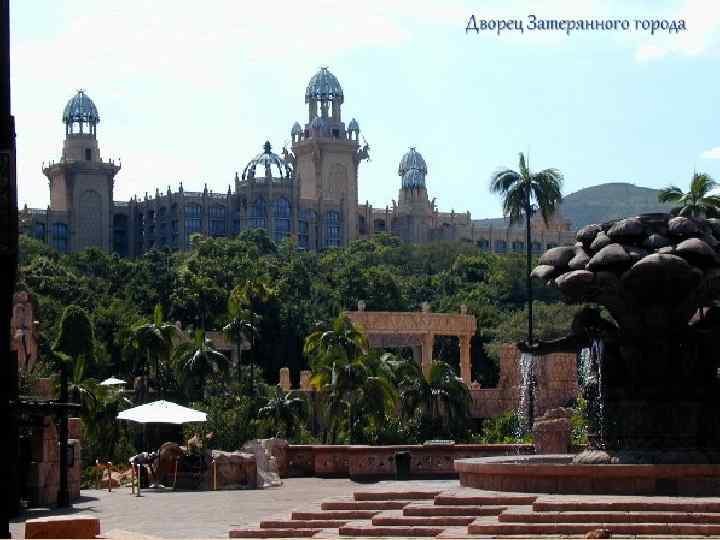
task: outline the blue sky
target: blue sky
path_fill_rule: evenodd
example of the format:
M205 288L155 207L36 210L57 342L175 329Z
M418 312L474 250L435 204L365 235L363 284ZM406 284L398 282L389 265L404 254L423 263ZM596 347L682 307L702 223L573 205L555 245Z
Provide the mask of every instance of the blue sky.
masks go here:
M396 198L400 182L396 165L409 146L416 146L429 164L428 189L442 210L471 211L476 218L500 216L500 202L486 190L490 173L500 166L517 166L517 152L529 151L531 168L557 167L566 175L565 193L606 181L628 181L644 186L686 185L694 167L720 178L720 128L717 111L720 100L720 3L714 0L632 1L431 1L415 0L344 2L139 1L105 2L78 0L15 0L11 6L13 111L16 117L19 203L41 208L49 204L47 181L41 172L42 163L60 158L64 128L60 120L63 107L78 87L86 89L99 108L98 140L103 157L122 158L123 169L116 179L115 198L121 200L183 181L184 189L226 191L233 177L269 138L277 152L288 139L293 121L306 122L304 92L308 79L324 64L339 78L345 93L344 120L356 117L371 148L371 162L360 165L359 198L381 208ZM610 18L685 19L688 31L678 34L645 32L546 32L465 34L468 18L527 18L529 12L541 18Z

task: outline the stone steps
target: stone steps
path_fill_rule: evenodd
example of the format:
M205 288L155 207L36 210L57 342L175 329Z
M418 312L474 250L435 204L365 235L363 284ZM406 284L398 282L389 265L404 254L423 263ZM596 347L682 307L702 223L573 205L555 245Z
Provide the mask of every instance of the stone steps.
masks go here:
M403 507L403 515L408 516L483 516L498 515L508 508L506 506L485 506L461 505L457 506L443 505L426 505L413 504Z
M321 502L321 510L397 510L402 509L408 505L410 501L393 500L389 501L366 501L344 500L330 500Z
M385 516L381 515L373 518L371 522L373 526L437 526L441 527L454 526L463 526L468 525L476 520L476 516Z
M540 512L518 509L511 509L501 513L498 517L499 522L512 522L533 523L546 522L581 523L585 522L600 523L704 523L708 524L713 523L720 524L720 513L666 512L634 511L545 511Z
M273 529L271 528L234 528L229 530L228 535L229 538L301 538L299 537L308 538L318 533L323 529L317 528L310 529L292 528Z
M475 495L445 493L434 497L434 504L439 505L458 506L463 505L476 506L480 505L485 506L490 505L494 506L513 505L530 505L536 502L537 496L531 495L493 494Z
M434 537L443 532L445 528L441 527L398 526L360 526L352 525L339 528L339 535L362 537L402 537L406 538L421 537Z
M612 500L601 500L591 498L579 500L556 499L550 498L540 498L533 503L533 510L538 511L656 511L682 512L711 513L720 513L720 500L700 499L696 500L681 498L674 500L663 498L659 500L652 500L652 498L637 499L623 499L619 497Z
M437 497L442 491L365 491L363 492L356 492L352 494L355 501L369 501L416 500L431 500Z
M323 528L334 528L336 529L348 523L349 520L291 520L274 520L264 520L260 522L259 527L265 529L284 529L299 528L304 529Z
M720 525L714 524L681 523L539 523L475 522L468 525L468 533L472 534L493 535L559 535L585 534L596 529L607 529L611 534L634 535L715 535L720 534Z
M292 511L290 520L342 520L346 521L357 520L370 520L380 512L376 510L348 510L346 511L319 511L315 512L301 511Z

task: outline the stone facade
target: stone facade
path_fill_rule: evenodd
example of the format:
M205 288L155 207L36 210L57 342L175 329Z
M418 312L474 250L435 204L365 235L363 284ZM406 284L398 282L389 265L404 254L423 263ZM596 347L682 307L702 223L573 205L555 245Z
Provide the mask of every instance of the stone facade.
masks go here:
M536 361L535 375L536 381L534 396L534 418L539 417L549 409L565 406L578 397L579 389L577 378L577 356L573 353L554 353L540 356ZM520 396L520 352L514 344L506 344L502 346L500 358L500 378L496 388L480 388L471 386L472 406L472 417L477 418L488 418L495 417L505 412L517 410Z
M368 339L370 346L379 348L408 347L412 349L416 360L420 361L424 371L429 370L432 360L434 337L443 335L458 337L460 348L460 367L461 377L466 384L470 384L471 368L470 341L477 328L475 317L466 313L453 314L449 313L429 313L429 305L425 305L422 312L367 312L362 309L344 314L356 325L360 327Z
M295 123L291 130L292 147L282 149L281 155L274 154L268 141L262 151L240 173L236 172L226 192L214 192L206 187L201 191L185 191L181 182L177 190L155 188L128 201L114 201L114 180L121 164L102 160L95 135L99 117L94 104L82 90L69 101L62 118L67 130L61 160L42 167L50 186L50 206L46 209L24 208L20 213L20 233L37 238L66 253L94 246L124 256L138 256L152 248L189 249L192 236L228 237L253 228L264 229L275 242L293 237L300 248L315 250L343 246L350 241L380 233L392 233L405 242L422 243L444 240L468 240L487 250L499 253L524 251L524 232L521 227L498 226L471 219L470 213L440 212L429 197L425 182L428 167L414 147L403 156L398 172L402 179L398 200L382 208L358 202L359 164L369 157L369 144L360 144L360 127L354 118L346 125L340 115L345 96L337 78L324 67L312 77L306 89L307 124ZM575 243L568 223L558 217L548 226L537 222L533 251L539 253L554 246Z

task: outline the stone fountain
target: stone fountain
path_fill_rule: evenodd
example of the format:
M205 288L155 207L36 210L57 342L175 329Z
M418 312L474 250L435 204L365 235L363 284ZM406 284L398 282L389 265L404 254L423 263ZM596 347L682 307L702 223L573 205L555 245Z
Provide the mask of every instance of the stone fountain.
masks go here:
M546 479L555 474L576 480L545 482L545 491L578 492L582 475L613 477L613 482L586 482L582 490L630 493L720 493L720 425L720 264L720 220L675 217L665 214L647 214L600 224L587 225L578 231L576 245L552 248L543 254L531 275L552 287L557 287L567 303L591 303L600 307L580 310L568 338L524 349L528 352L545 353L552 349L586 351L591 357L588 366L590 383L584 389L592 400L592 430L588 449L578 455L543 460L539 455L517 464L531 471L533 464L544 467ZM472 467L455 462L462 478Z

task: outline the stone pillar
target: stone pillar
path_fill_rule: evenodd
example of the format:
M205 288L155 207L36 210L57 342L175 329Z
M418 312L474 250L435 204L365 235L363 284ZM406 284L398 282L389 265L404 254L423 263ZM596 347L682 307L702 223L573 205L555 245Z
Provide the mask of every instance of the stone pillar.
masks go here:
M426 375L428 375L431 368L433 351L434 337L433 333L427 333L422 336L422 362L421 362L423 373Z
M564 454L568 453L571 441L571 425L570 418L573 410L565 408L556 408L548 410L543 416L536 419L532 427L535 450L535 454Z
M291 387L289 368L285 367L280 369L279 378L279 385L283 391L288 392L290 391Z
M313 390L311 383L312 374L310 370L302 370L300 373L300 390L305 391L309 391Z
M461 335L459 338L460 360L460 364L461 378L466 385L470 385L471 381L471 368L470 345L470 335Z

